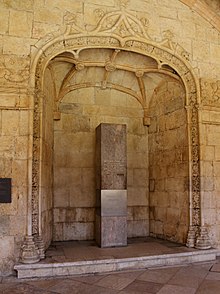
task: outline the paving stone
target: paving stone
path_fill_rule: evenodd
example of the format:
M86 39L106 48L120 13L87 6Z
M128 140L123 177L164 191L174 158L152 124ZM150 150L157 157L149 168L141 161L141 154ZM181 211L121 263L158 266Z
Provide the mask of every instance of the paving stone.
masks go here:
M15 275L9 275L11 276L2 277L2 283L22 283L23 281L18 279Z
M170 279L171 280L167 283L171 285L187 286L196 289L200 285L207 274L208 272L208 270L201 268L194 268L191 266L192 267L188 267L190 266L182 268Z
M145 294L152 294L150 292L144 291L138 292L140 291L133 290L135 291L130 290L126 290L124 291L125 290L121 291L118 293L123 294L136 294L140 293Z
M175 274L178 272L179 268L177 267L175 268L168 268L149 270L145 271L143 274L138 277L138 280L140 280L152 282L159 283L163 284L168 282L174 275Z
M220 292L220 281L214 280L204 280L202 284L200 286L196 293L197 294L219 294Z
M119 275L110 275L105 277L96 283L96 285L101 286L107 288L118 290L122 290L134 280L135 280L135 278L131 279L131 278L122 277Z
M58 284L63 281L60 279L49 279L45 280L39 279L41 280L31 281L26 281L27 284L34 286L41 289L46 289Z
M18 284L0 284L0 293L3 294L47 294L52 293L44 289L40 289L30 285L28 285L24 283L20 283Z
M179 286L171 285L166 285L160 289L157 293L158 294L192 294L196 293L196 289L188 287Z
M110 294L114 294L119 292L117 291L97 286L87 284L72 280L68 279L67 279L62 282L49 288L48 291L51 291L56 293L65 294L80 294L78 293L87 294L105 294L103 293Z
M98 282L99 280L103 279L103 276L101 275L90 275L86 276L82 276L74 277L71 279L78 281L78 282L82 282L88 284L94 284Z
M209 272L205 279L208 280L220 280L220 272Z
M133 282L124 289L124 290L126 294L126 290L129 293L133 291L133 292L140 293L156 293L160 290L163 285L158 283L149 282L136 280Z
M203 269L208 271L211 270L212 266L213 268L213 262L200 262L198 263L192 265L193 270L194 268L197 269Z
M220 263L217 263L213 265L210 271L213 272L220 272Z

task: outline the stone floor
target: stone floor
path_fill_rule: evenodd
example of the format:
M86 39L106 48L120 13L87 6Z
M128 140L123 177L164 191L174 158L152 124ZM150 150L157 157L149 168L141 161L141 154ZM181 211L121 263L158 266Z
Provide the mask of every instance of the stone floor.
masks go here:
M14 276L8 277L0 277L0 294L33 294L31 293L42 294L56 293L65 294L101 294L126 293L130 294L141 293L176 294L220 294L220 257L216 261L190 264L172 267L154 268L140 270L126 271L115 273L88 275L90 276L69 276L53 278L27 279L18 279ZM102 249L95 246L93 242L74 242L54 243L47 252L47 260L51 260L52 262L74 260L91 260L99 258L111 258L123 255L123 257L134 256L138 256L146 250L145 254L169 253L171 252L176 253L189 250L185 247L174 243L157 240L157 242L149 238L146 240L132 240L128 247L122 248L114 248Z
M148 237L146 238L136 238L128 239L128 246L124 247L108 248L99 248L94 241L78 241L54 242L49 248L46 253L46 259L42 260L41 263L56 262L83 261L110 259L125 258L147 256L180 253L198 251L179 244L163 240Z
M100 274L87 276L67 277L27 280L19 280L14 277L10 277L0 278L0 294L30 294L34 293L39 294L47 294L51 293L72 294L78 293L87 294L111 294L115 293L128 294L148 293L167 294L220 294L220 258L215 262L201 263L184 266L159 268L131 271L127 271L118 273Z

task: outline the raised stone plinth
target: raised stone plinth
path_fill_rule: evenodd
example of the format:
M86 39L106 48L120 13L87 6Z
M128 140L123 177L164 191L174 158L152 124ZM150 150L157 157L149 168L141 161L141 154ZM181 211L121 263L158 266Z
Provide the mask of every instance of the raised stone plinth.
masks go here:
M17 272L18 278L39 278L64 276L75 275L80 275L113 272L125 270L137 270L154 267L174 266L178 265L189 264L196 262L207 262L214 261L219 250L213 249L208 250L199 250L188 252L183 252L172 254L167 254L135 257L123 258L101 259L88 261L82 260L82 261L54 263L54 262L49 263L25 264L17 264L14 268Z

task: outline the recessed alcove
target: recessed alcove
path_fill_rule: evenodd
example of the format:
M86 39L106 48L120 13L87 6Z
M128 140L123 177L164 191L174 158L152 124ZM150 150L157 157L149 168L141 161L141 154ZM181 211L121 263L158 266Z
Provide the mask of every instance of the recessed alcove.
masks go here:
M127 211L128 237L140 237L153 236L184 243L188 226L188 192L187 188L188 172L188 146L187 123L185 108L185 91L179 76L172 72L168 66L159 69L157 61L150 57L128 51L104 49L83 49L77 57L69 52L60 54L50 62L44 76L43 144L42 153L42 210L41 215L46 245L51 241L78 240L94 240L95 212L95 128L101 123L127 124L128 191L128 206ZM148 126L143 123L146 116L150 122Z

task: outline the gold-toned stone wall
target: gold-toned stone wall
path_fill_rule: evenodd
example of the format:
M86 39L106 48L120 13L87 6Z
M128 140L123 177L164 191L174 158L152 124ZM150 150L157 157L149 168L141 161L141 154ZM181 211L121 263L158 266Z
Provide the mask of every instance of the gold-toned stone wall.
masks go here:
M112 89L88 88L72 91L64 97L60 105L61 115L61 120L54 123L54 143L54 233L53 237L55 241L64 240L83 240L94 239L95 203L95 128L101 123L114 123L127 125L128 186L128 237L141 236L147 236L149 232L148 197L148 147L147 128L143 124L143 110L139 102L133 97L127 94Z
M203 212L202 213L204 223L209 229L209 233L214 245L219 247L220 243L220 221L219 214L220 204L219 200L220 184L220 80L208 79L201 79L201 98L202 102L201 125L201 165L202 197Z
M27 211L27 170L28 148L29 121L28 120L28 97L25 95L18 95L15 93L0 93L0 174L0 178L12 178L12 203L1 203L0 208L0 275L9 273L13 264L19 255L22 238L26 233L27 219L26 221ZM19 111L19 105L21 108Z
M9 273L12 269L12 265L18 260L20 252L20 246L27 231L28 220L27 215L28 198L30 195L32 144L33 123L32 118L34 87L33 79L34 73L34 59L37 53L43 56L45 52L41 51L42 46L57 35L62 35L68 22L87 30L94 29L104 13L119 10L120 0L76 0L72 1L66 0L1 0L0 5L0 177L12 177L12 204L0 204L0 275ZM214 245L220 246L219 225L220 227L218 194L219 188L219 132L220 112L218 94L220 70L220 51L219 38L220 26L217 18L219 5L215 4L211 14L208 7L199 6L200 0L195 1L197 5L193 5L194 1L163 0L159 1L129 0L131 1L122 1L130 12L142 22L152 40L163 46L175 54L179 54L178 48L183 48L188 60L189 67L195 75L197 85L201 79L201 101L199 100L200 137L201 143L200 149L201 163L202 222L207 225ZM47 244L51 236L51 199L52 195L50 174L43 179L42 226ZM132 202L129 209L130 232L134 232L136 217L138 229L141 220L146 223L146 218L147 211L138 209L136 214L136 209ZM51 154L51 146L49 142L52 137L51 132L44 140L43 154ZM45 159L42 165L44 176L50 169L50 159ZM130 183L139 179L138 172L133 171L133 175L129 179ZM59 122L55 122L55 134L59 129ZM148 79L149 87L156 80ZM48 113L47 122L51 121ZM216 9L216 17L212 16ZM133 133L138 132L138 126ZM203 0L203 4L210 1ZM47 105L49 109L53 105Z
M150 108L151 124L149 128L149 167L150 189L150 235L177 242L184 243L187 235L189 218L189 179L188 146L187 121L185 106L185 92L181 84L171 81L165 83L156 89L150 104Z

